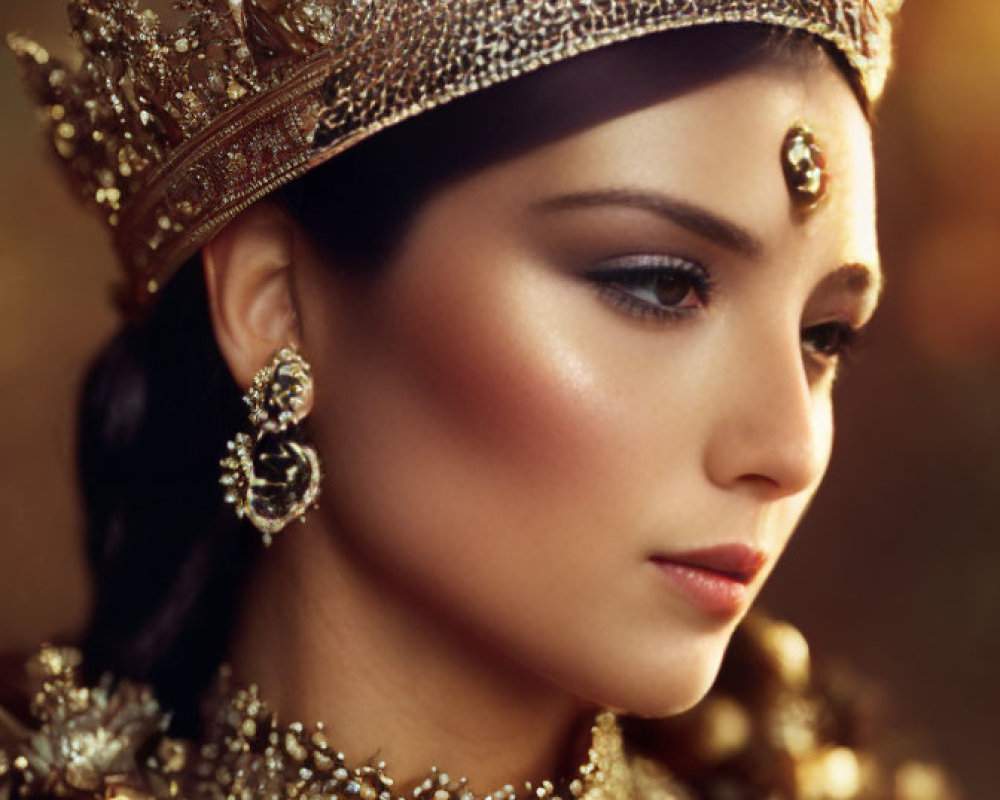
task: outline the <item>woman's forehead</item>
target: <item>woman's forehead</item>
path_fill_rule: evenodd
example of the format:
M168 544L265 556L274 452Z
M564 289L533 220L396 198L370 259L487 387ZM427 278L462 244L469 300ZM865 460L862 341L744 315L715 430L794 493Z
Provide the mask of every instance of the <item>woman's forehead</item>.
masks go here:
M840 251L837 255L845 262L878 265L875 217L874 173L870 125L847 84L833 67L800 71L789 65L779 69L763 64L713 80L694 89L584 127L527 152L502 167L527 196L538 199L547 193L576 194L628 193L667 197L674 202L707 209L749 231L765 245L784 239L787 230L823 231ZM813 208L803 209L786 173L789 133L808 129L817 159L821 159L824 193Z

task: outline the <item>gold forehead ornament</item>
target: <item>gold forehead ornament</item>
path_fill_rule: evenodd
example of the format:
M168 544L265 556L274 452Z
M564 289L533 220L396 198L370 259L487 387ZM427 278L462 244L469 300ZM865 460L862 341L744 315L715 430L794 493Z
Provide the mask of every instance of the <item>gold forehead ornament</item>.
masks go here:
M782 165L786 182L794 203L799 210L808 211L815 209L827 194L830 180L826 158L812 130L804 126L795 126L787 133L782 146Z
M900 0L593 0L172 0L181 24L168 27L138 0L68 0L70 23L83 57L79 69L61 63L35 42L18 34L8 37L34 101L42 108L50 141L74 188L108 222L128 278L127 305L141 308L183 263L235 216L264 196L376 132L452 100L597 48L665 31L712 24L751 23L801 31L819 37L841 52L856 74L868 103L880 96L891 59L890 19Z

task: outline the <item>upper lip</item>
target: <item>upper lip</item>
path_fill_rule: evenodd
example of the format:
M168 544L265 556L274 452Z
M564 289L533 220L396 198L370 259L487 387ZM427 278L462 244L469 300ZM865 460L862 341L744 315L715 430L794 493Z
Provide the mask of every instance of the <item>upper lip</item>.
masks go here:
M767 561L767 556L762 550L743 544L727 544L719 546L677 553L654 555L651 560L658 563L670 563L704 570L728 577L741 583L748 584L757 576Z

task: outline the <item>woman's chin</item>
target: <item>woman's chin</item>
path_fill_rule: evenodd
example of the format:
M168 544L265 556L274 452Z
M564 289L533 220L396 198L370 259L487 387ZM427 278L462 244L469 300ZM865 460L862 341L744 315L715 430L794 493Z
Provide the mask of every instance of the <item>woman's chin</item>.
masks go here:
M593 704L633 716L644 718L664 718L683 713L699 703L708 693L716 680L728 642L728 636L721 642L702 642L696 647L676 647L665 653L656 653L652 648L641 654L634 654L605 673L605 680L597 679L584 694Z
M681 714L691 709L703 700L714 683L715 673L710 678L688 688L686 692L678 691L682 687L672 686L669 696L639 698L627 708L622 711L628 715L647 719L662 719Z
M715 669L703 671L697 674L673 675L661 682L659 687L652 686L646 691L634 691L624 698L625 703L613 707L629 715L648 719L665 718L680 714L694 707L707 695L713 684L718 673L718 665Z

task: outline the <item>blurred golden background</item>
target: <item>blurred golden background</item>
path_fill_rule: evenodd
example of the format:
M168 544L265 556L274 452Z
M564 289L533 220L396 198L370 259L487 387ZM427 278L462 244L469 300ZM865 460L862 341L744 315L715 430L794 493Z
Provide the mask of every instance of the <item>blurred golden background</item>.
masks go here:
M838 443L826 484L763 600L773 613L800 625L820 654L841 656L888 692L917 754L936 755L954 771L973 800L996 796L1000 704L1000 349L1000 3L996 0L908 0L899 31L897 72L878 117L878 142L883 248L890 289L864 354L847 371L838 392ZM75 400L84 366L117 325L107 298L115 264L100 224L70 201L43 148L32 110L19 92L10 55L2 55L0 68L0 420L0 651L32 648L44 637L71 637L87 618L88 586L82 560L73 466ZM57 0L2 0L0 31L23 30L36 34L57 52L66 40L63 4Z

